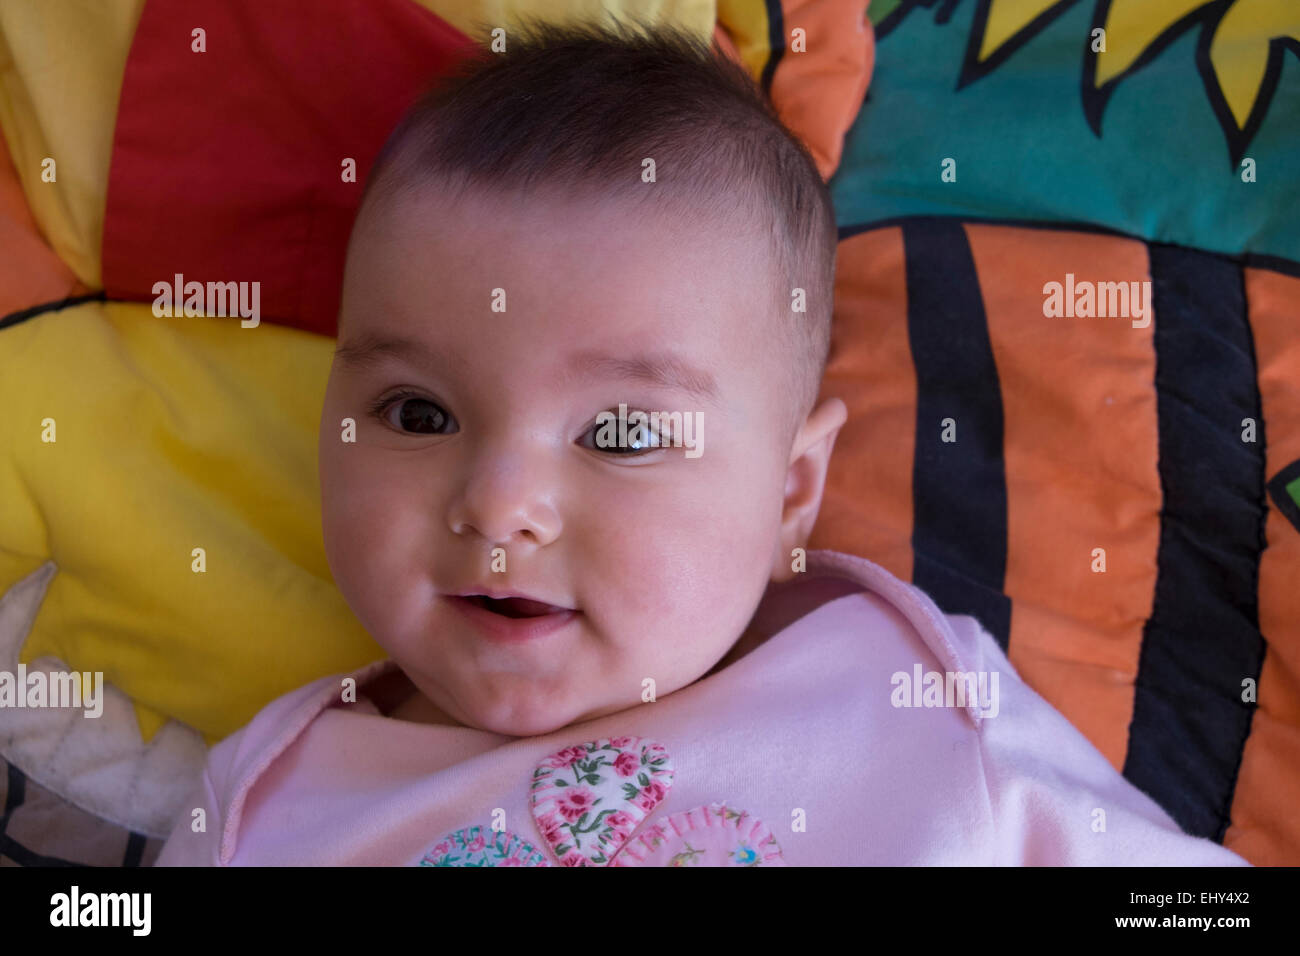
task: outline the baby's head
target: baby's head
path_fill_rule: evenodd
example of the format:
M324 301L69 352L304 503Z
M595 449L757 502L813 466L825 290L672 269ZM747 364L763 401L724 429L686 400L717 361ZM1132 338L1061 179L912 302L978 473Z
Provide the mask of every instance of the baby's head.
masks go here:
M846 410L837 399L814 408L828 351L836 235L829 195L807 151L780 126L743 70L677 33L533 26L503 54L483 53L414 107L388 141L369 178L347 253L338 344L321 417L320 462L325 547L334 579L360 621L448 720L510 736L535 735L635 706L651 680L659 698L709 673L744 634L769 582L791 578L791 550L804 545L819 508L829 455ZM634 411L680 413L655 434L637 424ZM553 607L545 607L463 595L520 595ZM620 407L629 418L618 445Z

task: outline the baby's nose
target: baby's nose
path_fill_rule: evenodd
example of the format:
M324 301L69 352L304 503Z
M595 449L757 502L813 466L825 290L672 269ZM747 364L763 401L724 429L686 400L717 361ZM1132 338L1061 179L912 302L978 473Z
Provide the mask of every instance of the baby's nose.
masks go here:
M559 535L561 524L550 483L542 481L540 469L526 467L524 462L496 460L486 467L474 469L448 508L448 524L453 533L460 535L476 533L492 543L504 545L526 543L540 547L550 543Z

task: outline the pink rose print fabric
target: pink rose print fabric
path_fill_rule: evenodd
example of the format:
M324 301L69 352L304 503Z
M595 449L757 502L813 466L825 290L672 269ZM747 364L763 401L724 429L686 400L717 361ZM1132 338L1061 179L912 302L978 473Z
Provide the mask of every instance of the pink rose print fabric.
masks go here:
M430 849L420 861L419 866L455 867L466 866L551 866L546 856L535 847L508 831L493 831L477 825L454 832Z
M702 866L786 866L774 836L764 824L744 811L733 810L724 804L714 803L671 815L661 823L653 823L627 845L613 862L612 866L670 866L679 867Z
M674 773L670 759L662 744L639 737L616 737L568 747L543 760L534 771L530 795L533 815L541 834L562 866L606 865L650 812L663 801L671 787Z
M785 865L774 836L765 825L745 812L714 803L651 821L639 834L636 830L667 797L674 779L672 760L662 743L638 736L618 736L569 746L543 759L533 771L530 792L532 815L548 854L509 831L496 832L476 826L456 831L428 850L420 864L431 866L722 866Z

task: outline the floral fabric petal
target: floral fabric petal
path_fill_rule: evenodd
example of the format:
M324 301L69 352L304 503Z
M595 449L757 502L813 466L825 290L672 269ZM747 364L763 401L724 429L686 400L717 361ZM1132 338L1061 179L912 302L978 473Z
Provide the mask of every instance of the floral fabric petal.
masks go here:
M532 811L539 830L562 866L607 865L637 827L666 797L671 787L674 773L670 757L663 745L646 737L620 736L569 746L543 759L534 770L530 793Z
M477 825L458 830L446 836L426 852L418 865L441 867L480 867L515 866L546 867L553 865L542 851L510 831L494 831Z
M627 844L612 861L611 866L785 866L781 850L774 836L765 824L745 811L739 811L718 803L712 803L676 813L651 824Z

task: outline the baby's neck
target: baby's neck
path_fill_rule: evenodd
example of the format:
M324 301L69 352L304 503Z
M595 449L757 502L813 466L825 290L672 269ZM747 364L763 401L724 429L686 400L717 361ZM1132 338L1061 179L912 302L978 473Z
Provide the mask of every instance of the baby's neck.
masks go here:
M393 719L415 722L456 726L461 725L449 717L423 695L400 669L396 668L366 684L362 691L383 716Z
M700 679L707 678L733 664L761 645L769 638L826 603L839 597L862 590L861 585L844 578L827 576L811 578L797 577L789 581L770 585L744 632L722 659Z
M393 719L422 723L452 726L462 726L444 713L431 701L411 685L411 693L386 715Z

